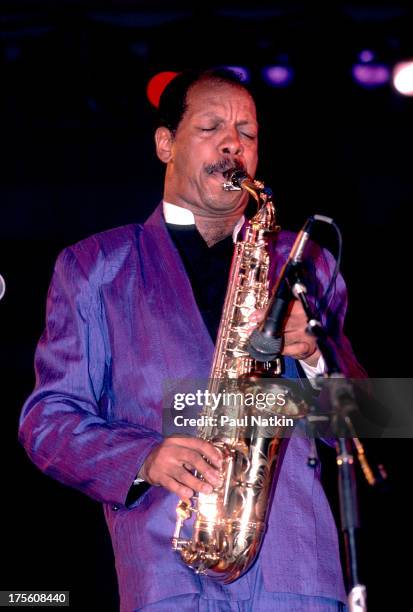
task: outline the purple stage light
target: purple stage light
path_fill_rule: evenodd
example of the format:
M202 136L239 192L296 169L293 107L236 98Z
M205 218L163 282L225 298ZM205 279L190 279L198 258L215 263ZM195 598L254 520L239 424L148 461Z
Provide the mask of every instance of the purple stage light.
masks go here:
M360 62L365 63L367 63L372 62L375 56L373 52L370 50L365 49L359 54L359 58Z
M238 66L226 66L224 67L238 74L243 82L247 83L250 82L250 72L246 67Z
M390 69L387 65L379 63L358 63L353 66L352 71L353 79L360 85L365 88L370 89L376 88L384 85L388 83L390 79Z
M294 77L294 73L293 69L289 66L283 65L275 65L263 68L262 73L263 78L265 82L269 85L273 87L287 87L292 81Z

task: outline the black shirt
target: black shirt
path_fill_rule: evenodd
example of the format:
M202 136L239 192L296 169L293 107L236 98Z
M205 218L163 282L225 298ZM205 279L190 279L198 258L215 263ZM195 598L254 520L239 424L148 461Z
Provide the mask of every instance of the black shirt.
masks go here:
M180 255L192 287L195 299L204 321L214 343L216 339L225 297L234 247L232 235L209 247L197 229L195 225L184 225L166 224L169 233Z

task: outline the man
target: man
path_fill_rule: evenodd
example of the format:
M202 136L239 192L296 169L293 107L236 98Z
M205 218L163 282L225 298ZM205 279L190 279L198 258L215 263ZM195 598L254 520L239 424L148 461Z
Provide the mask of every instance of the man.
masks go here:
M225 192L223 172L240 165L253 177L257 166L258 125L253 97L231 72L219 71L180 74L166 89L160 103L160 123L155 135L157 155L166 166L164 201L143 226L129 226L98 234L67 249L59 256L48 297L47 326L36 353L37 386L23 409L19 436L34 463L46 473L102 502L113 544L122 610L235 610L324 611L340 610L345 597L334 522L319 480L319 472L307 466L308 440L294 438L287 446L269 517L269 527L257 562L247 574L227 587L192 572L169 547L174 528L177 497L189 497L193 491L210 491L218 481L221 455L209 442L195 438L161 436L164 381L208 378L232 249L232 233L239 227L248 198L244 192ZM305 333L305 317L297 301L285 326L285 375L298 376L296 358L310 375L323 366L314 340ZM344 283L339 277L326 321L340 348L345 369L354 372L358 366L342 330L346 301ZM314 244L310 250L315 286L326 289L333 265L332 258ZM293 237L287 233L278 237L273 260L273 281L291 246ZM204 482L192 476L193 468L204 474Z

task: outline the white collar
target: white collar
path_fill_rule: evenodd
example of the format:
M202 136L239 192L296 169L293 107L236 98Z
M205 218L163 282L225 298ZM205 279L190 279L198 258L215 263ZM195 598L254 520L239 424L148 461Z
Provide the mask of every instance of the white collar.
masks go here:
M165 201L163 201L163 212L166 223L177 225L195 225L195 219L192 211Z
M177 225L195 225L195 219L192 211L165 201L163 201L163 212L166 223ZM245 221L244 215L242 215L235 225L232 236L234 242L236 242L237 236Z

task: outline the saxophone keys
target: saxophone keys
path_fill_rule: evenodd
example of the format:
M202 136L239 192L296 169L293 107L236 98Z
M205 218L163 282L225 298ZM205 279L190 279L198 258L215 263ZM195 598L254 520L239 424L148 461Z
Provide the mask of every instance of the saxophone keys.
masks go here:
M178 521L180 520L182 524L182 522L190 518L194 509L194 508L191 507L191 504L189 499L180 499L177 505L176 511L178 519Z

